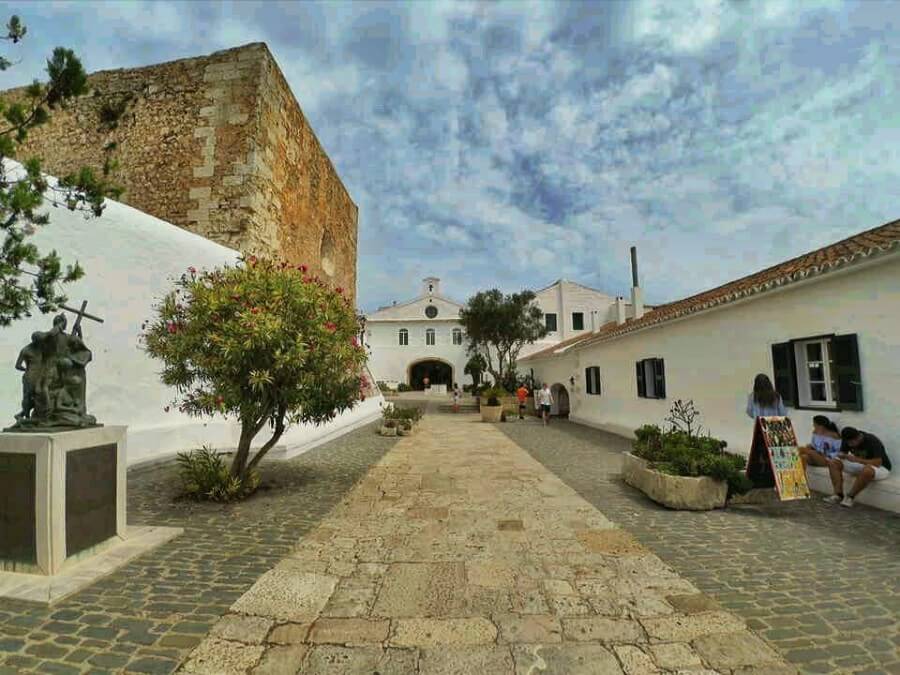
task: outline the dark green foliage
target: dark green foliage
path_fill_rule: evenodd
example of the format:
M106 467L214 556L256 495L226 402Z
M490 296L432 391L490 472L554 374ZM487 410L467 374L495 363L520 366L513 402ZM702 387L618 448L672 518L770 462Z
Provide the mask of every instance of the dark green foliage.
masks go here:
M405 383L400 383L398 386L397 391L402 393L403 392L408 392L412 390L412 387L408 385Z
M50 186L42 175L40 162L36 157L23 160L24 172L12 174L2 169L2 161L16 156L17 146L27 138L29 131L47 122L50 110L87 91L87 76L80 61L70 49L56 48L47 63L48 83L35 81L25 89L24 101L0 102L0 238L0 328L29 315L34 307L44 314L56 311L67 299L56 286L75 281L84 275L78 263L64 266L55 250L43 255L27 238L39 227L49 223L49 214L38 210L47 203L84 212L87 217L101 215L106 196L117 196L121 192L86 168L61 179L57 186ZM5 39L16 44L26 35L26 27L13 15L8 24ZM8 59L0 59L0 71L13 65Z
M385 409L382 416L386 420L393 420L407 422L411 424L419 421L422 417L422 410L415 406L407 407L403 407L393 406Z
M201 449L178 454L177 461L185 495L191 499L227 502L242 498L254 492L259 484L258 474L254 471L243 479L231 475L228 467L223 458L224 453L220 453L204 445Z
M134 97L130 93L115 101L108 101L102 104L99 115L102 127L108 130L113 130L117 128L120 120L127 110L129 104Z
M478 387L481 383L482 374L487 370L487 363L484 357L480 353L474 352L470 357L464 368L464 374L472 376L473 384Z
M501 387L494 387L483 390L480 395L481 398L486 400L485 406L498 406L502 404L502 398L509 395L507 391Z
M469 354L481 356L485 365L484 369L491 374L496 383L506 383L508 370L514 371L518 356L524 344L530 344L547 335L542 312L535 302L536 295L531 291L505 295L497 289L479 292L471 298L460 312L460 320L469 341Z
M674 475L692 477L707 476L728 482L730 494L741 494L753 487L745 474L746 457L725 452L726 442L707 436L701 436L679 429L677 424L673 424L673 428L667 432L655 425L645 425L635 430L636 439L633 445L634 454L648 462L653 469ZM693 411L693 403L683 404L678 400L679 409ZM667 421L677 418L677 414L671 414ZM690 418L692 422L699 413Z

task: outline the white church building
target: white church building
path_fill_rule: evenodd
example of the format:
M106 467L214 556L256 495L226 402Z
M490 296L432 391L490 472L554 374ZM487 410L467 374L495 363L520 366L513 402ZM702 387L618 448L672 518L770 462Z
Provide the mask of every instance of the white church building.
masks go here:
M370 352L370 368L376 378L392 388L397 388L401 383L417 390L423 389L425 379L440 392L456 383L461 386L472 383L472 378L463 371L468 360L466 336L458 318L463 305L442 294L438 277L428 277L423 280L419 295L408 301L383 307L366 316L366 332L364 341ZM579 284L562 279L536 292L536 302L543 312L548 332L545 338L522 349L521 356L542 350L574 337L585 334L619 314L630 317L634 315L633 304Z

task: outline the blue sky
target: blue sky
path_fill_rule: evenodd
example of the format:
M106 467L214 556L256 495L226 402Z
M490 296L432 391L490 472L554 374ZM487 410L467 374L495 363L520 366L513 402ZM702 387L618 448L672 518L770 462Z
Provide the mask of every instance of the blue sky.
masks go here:
M642 281L648 303L665 302L721 283L900 216L900 3L883 1L689 0L588 3L514 2L203 3L194 2L3 2L7 14L17 12L29 26L28 39L16 53L23 66L4 75L11 85L34 75L54 45L74 47L89 70L135 66L202 54L255 41L267 42L292 86L298 100L360 209L359 298L363 310L413 296L423 276L441 276L445 293L462 301L479 288L498 287L508 291L545 286L561 276L623 296L629 288L629 246L638 245Z

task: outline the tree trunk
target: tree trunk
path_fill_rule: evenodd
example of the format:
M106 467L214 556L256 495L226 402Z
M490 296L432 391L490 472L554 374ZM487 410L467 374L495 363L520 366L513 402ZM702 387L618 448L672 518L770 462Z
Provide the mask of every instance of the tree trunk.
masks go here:
M230 473L232 477L237 477L242 479L246 474L246 467L252 441L265 423L267 415L264 415L261 419L256 421L242 420L242 424L241 433L236 453L232 463Z
M285 421L286 410L283 408L279 408L276 420L275 428L272 436L260 449L247 466L243 478L253 470L267 453L277 442L282 436L286 428Z

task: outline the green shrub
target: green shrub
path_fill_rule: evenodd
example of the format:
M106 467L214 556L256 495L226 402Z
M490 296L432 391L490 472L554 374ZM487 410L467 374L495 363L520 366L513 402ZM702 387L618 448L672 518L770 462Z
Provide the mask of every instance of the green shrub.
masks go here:
M407 392L412 391L412 388L408 385L404 383L400 383L398 386L397 391L400 392Z
M481 399L486 399L485 405L490 406L499 406L502 402L502 398L509 395L507 391L500 387L492 387L484 390L480 395Z
M177 461L185 495L192 499L225 502L243 498L255 491L259 484L258 474L253 470L243 479L231 475L229 468L223 460L223 455L206 445L198 450L178 454Z
M729 496L746 492L753 486L745 474L746 460L743 456L725 452L726 442L709 436L701 436L682 430L675 426L668 431L663 431L658 425L645 425L635 430L636 439L633 444L633 453L648 462L651 468L672 475L691 477L708 476L717 480L727 481L729 488Z

